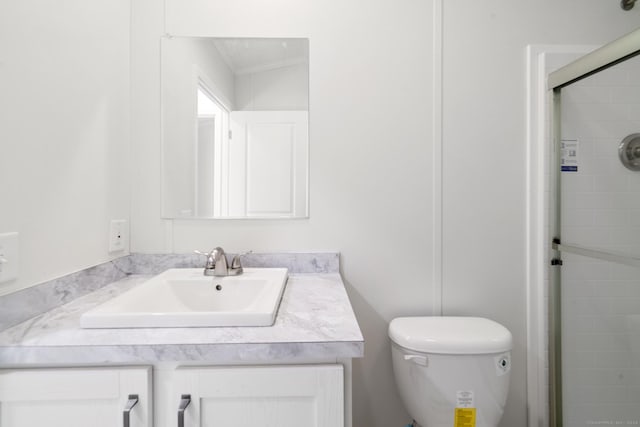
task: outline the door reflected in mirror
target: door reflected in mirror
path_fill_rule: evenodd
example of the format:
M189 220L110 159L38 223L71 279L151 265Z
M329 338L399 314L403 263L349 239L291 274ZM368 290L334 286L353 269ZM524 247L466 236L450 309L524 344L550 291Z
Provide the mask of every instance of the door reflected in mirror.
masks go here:
M309 52L308 39L272 39L171 37L162 39L162 217L167 218L308 218L309 134L308 130Z

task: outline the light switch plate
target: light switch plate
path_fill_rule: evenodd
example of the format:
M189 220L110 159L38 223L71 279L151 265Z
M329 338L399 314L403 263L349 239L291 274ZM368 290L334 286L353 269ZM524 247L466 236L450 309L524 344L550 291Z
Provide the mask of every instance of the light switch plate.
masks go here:
M124 251L127 246L128 237L127 221L122 219L118 220L111 220L110 226L109 237L109 253L116 252Z
M18 241L19 235L16 231L11 233L6 233L0 234L0 283L11 281L17 279L18 275L19 257L19 252Z

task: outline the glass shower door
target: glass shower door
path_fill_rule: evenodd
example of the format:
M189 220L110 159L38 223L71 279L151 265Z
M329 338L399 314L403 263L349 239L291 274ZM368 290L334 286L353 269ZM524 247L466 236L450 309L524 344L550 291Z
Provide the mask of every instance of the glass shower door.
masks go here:
M562 356L559 366L561 413L556 426L575 427L602 425L640 425L640 171L631 170L621 162L621 157L632 161L636 154L640 159L640 56L636 56L560 89L559 210L559 228L556 235L556 289L560 306L558 314L561 340L557 346ZM638 149L628 143L637 137ZM621 143L626 137L627 145L620 150Z

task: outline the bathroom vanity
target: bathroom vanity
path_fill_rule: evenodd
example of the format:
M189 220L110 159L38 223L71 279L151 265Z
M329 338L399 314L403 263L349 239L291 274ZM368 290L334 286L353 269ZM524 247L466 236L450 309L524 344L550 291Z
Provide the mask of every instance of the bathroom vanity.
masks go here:
M339 273L336 269L299 269L289 264L289 276L274 324L263 327L81 329L80 318L86 311L148 280L151 274L132 274L0 332L0 426L117 426L144 427L195 426L351 426L351 359L363 356L364 342ZM165 260L161 268L173 265ZM148 267L137 271L149 272Z

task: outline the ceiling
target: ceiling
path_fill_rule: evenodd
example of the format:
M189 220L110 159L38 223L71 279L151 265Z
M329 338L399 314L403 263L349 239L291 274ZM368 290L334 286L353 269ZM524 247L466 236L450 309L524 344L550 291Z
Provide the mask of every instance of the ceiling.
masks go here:
M235 74L245 74L279 68L295 64L308 62L308 39L296 38L214 38L213 43L227 64Z

